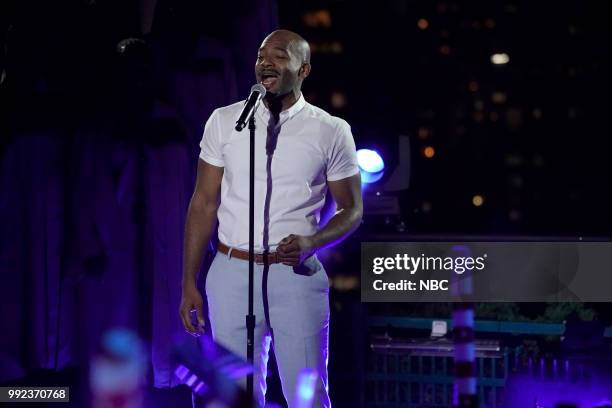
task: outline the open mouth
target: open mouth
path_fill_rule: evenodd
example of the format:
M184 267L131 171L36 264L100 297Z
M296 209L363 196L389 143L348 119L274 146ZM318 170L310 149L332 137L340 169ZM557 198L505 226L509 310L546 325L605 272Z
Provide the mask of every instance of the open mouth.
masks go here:
M268 89L272 86L274 85L277 80L278 76L278 74L270 72L266 72L261 74L261 83Z

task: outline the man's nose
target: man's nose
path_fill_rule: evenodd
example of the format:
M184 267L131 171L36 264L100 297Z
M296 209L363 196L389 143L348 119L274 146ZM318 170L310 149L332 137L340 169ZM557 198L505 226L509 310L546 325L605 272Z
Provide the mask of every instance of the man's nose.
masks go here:
M273 64L271 60L271 59L263 57L262 56L258 63L260 66L265 67L271 67Z

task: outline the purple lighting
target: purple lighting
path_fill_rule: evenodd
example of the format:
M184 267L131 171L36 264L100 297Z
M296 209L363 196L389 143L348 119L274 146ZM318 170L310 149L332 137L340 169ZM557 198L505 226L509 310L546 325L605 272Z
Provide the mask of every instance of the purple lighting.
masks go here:
M185 377L186 378L189 372L189 371L185 366L181 365L180 365L176 368L175 373L176 377L182 381Z
M565 376L559 375L554 377L541 375L536 372L529 372L517 373L508 378L505 394L507 398L505 407L527 407L534 406L534 401L537 401L539 406L549 408L554 407L561 403L572 404L582 408L595 408L606 407L612 397L611 377L609 372L605 369L593 367L586 368L590 375L588 379L572 378L567 374L571 364L568 359L557 361L557 368L565 370ZM553 359L550 366L556 366Z
M380 172L384 170L384 162L382 158L379 153L374 150L366 149L359 149L357 152L357 156L358 164L361 170L370 173L376 173Z
M359 149L357 152L357 159L361 175L362 183L367 184L375 183L381 179L384 173L384 162L379 153L374 150L368 149Z
M301 371L299 376L295 399L295 407L300 408L311 408L313 400L315 391L315 387L317 380L317 374L315 370L306 368Z
M185 384L193 390L193 392L201 396L207 393L209 387L194 374L192 374L188 368L181 364L179 364L175 370L174 374L181 382Z

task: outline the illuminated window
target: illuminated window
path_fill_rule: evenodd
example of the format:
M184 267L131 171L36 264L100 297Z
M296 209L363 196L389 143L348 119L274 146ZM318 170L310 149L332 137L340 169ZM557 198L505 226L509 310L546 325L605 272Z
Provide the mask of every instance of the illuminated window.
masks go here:
M431 132L430 128L424 127L419 127L418 131L417 132L419 139L424 140L430 137L431 136Z
M331 106L336 109L340 109L344 107L345 107L346 103L347 103L345 94L341 92L335 91L337 92L332 92L331 97Z
M317 27L330 28L332 23L331 16L329 10L322 9L308 12L303 15L303 21L306 26L315 28Z
M505 53L496 53L492 55L491 56L491 62L496 65L503 65L508 63L510 59L509 60L509 55Z
M429 159L434 157L435 153L435 149L431 146L428 146L423 149L423 155L427 158Z
M310 43L311 53L321 53L328 54L333 53L337 54L342 53L343 49L343 45L339 41L335 41L330 43L325 42L323 43Z
M502 104L506 102L507 98L507 97L505 93L500 91L497 91L493 93L491 98L494 103L498 104Z

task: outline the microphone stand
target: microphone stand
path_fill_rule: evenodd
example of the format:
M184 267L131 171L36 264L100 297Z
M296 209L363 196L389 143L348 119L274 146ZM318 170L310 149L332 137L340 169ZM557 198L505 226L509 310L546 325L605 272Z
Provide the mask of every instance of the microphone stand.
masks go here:
M245 122L248 116L248 125L250 133L250 152L249 175L249 239L248 250L249 266L248 299L248 313L246 316L247 342L247 360L252 367L254 359L254 332L256 319L254 313L254 265L255 261L254 248L254 208L255 202L254 197L255 185L255 113L261 100L266 93L265 87L258 83L251 88L251 92L246 102L242 112L236 124L235 130L240 131L244 128ZM252 400L253 397L253 375L252 373L247 376L247 393Z
M248 311L248 315L246 315L247 341L247 360L252 366L254 359L254 333L255 325L254 304L254 263L255 259L254 252L254 199L255 147L255 113L254 111L249 120L250 142L250 159L249 182L249 247L248 251L249 255ZM247 377L247 395L253 399L253 373L251 372Z

